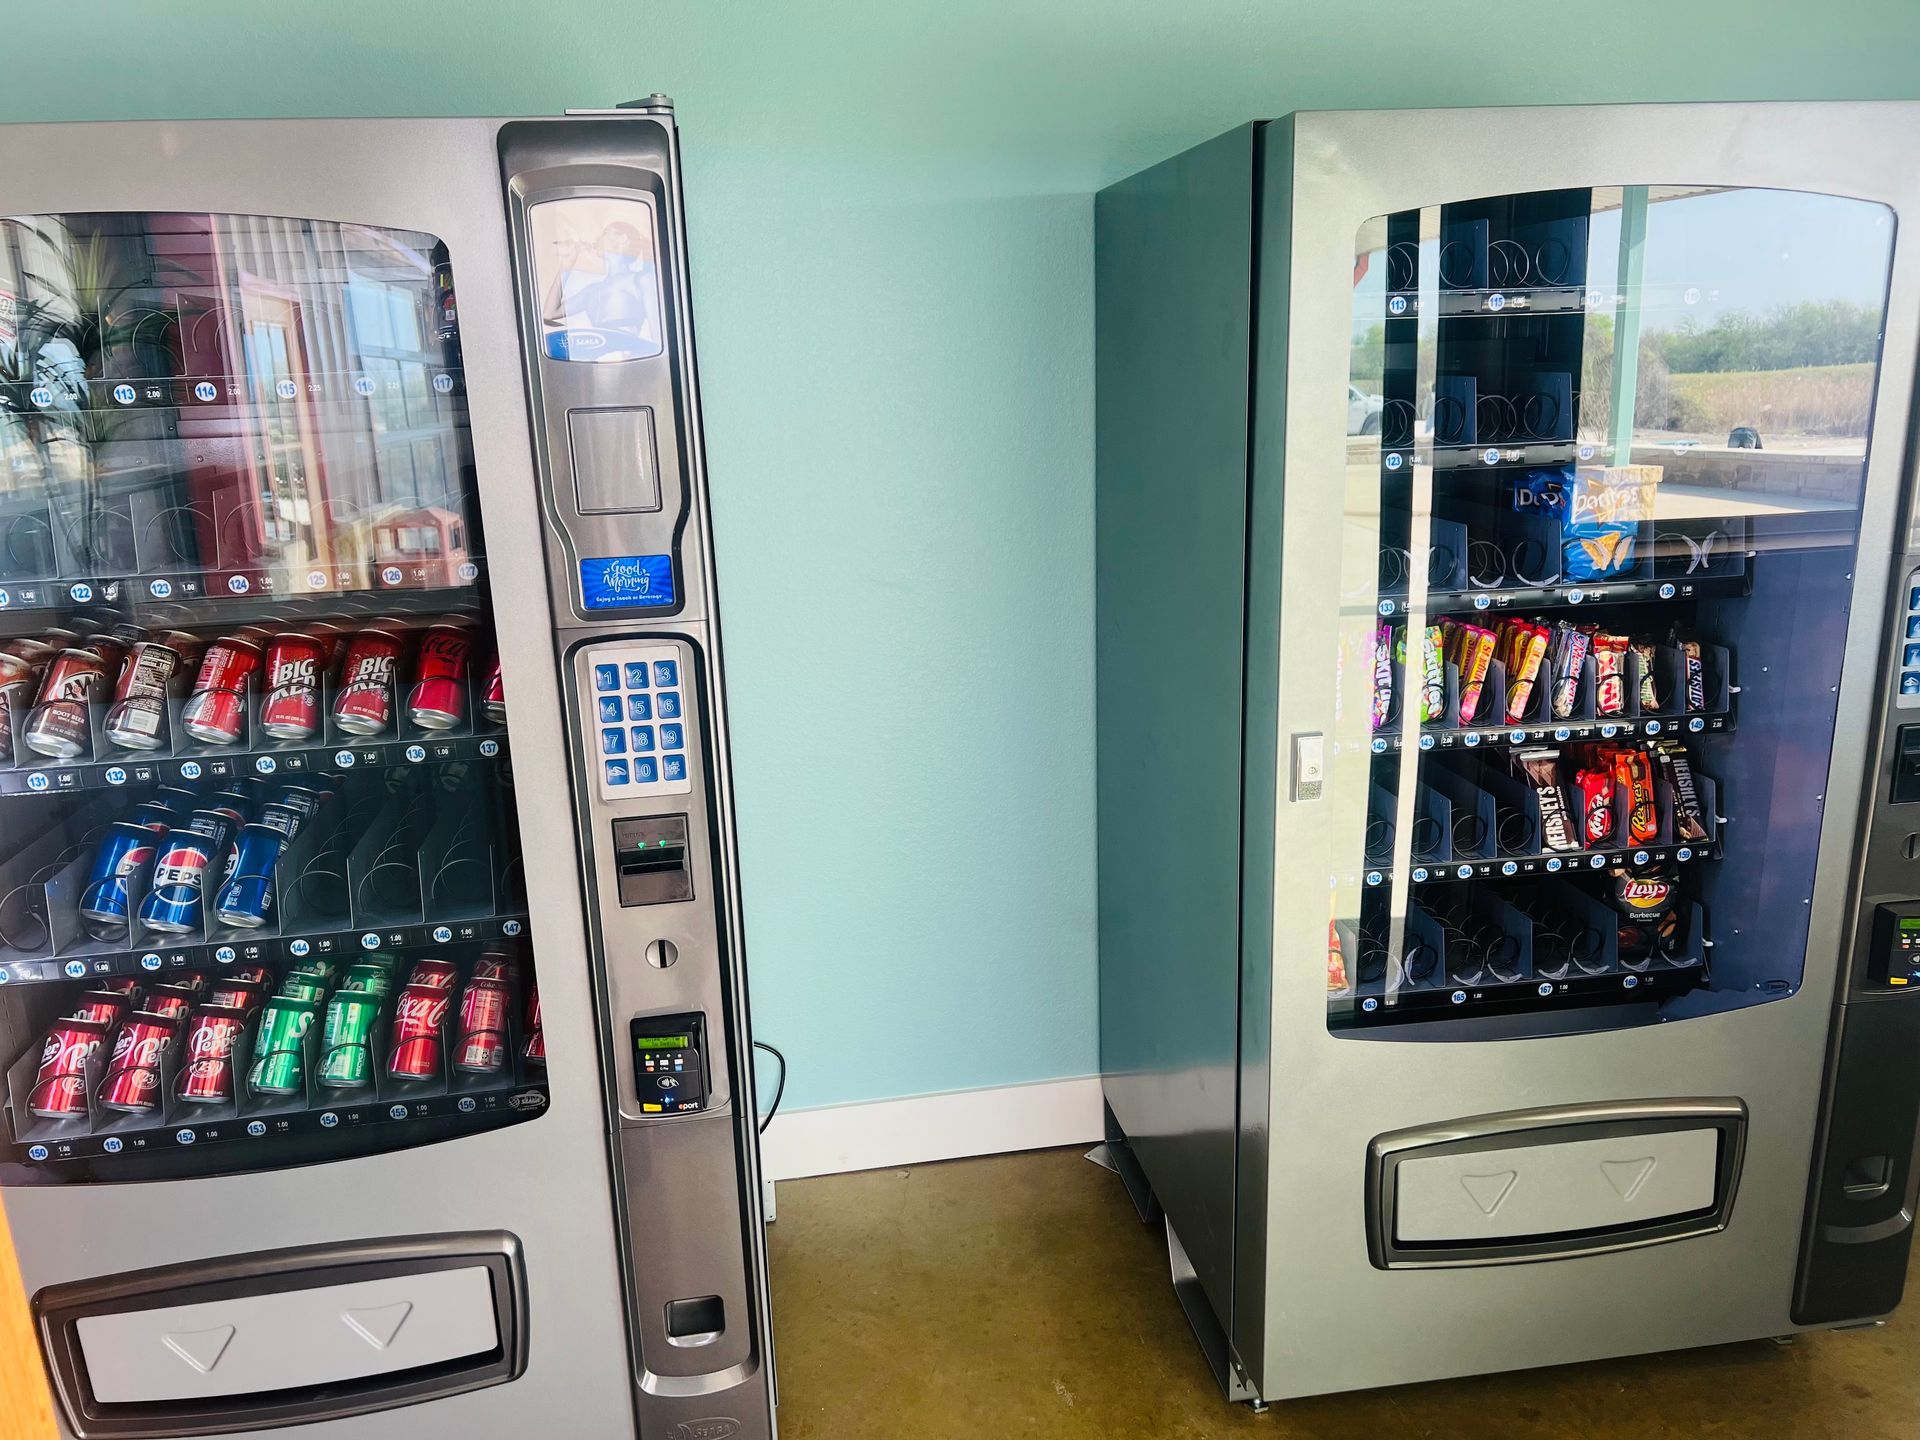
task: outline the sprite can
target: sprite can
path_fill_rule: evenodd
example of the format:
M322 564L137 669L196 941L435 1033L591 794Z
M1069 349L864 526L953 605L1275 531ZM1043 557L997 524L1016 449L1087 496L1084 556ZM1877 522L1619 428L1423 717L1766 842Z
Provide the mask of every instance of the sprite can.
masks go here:
M313 1002L316 1006L325 999L328 988L326 978L309 969L301 968L287 972L279 991L280 996Z
M304 1037L319 1012L316 1001L281 994L273 997L265 1003L254 1044L253 1058L246 1081L251 1092L268 1095L286 1095L298 1093L304 1089Z
M392 990L392 973L389 967L377 963L363 962L349 967L341 983L341 990L346 991L361 992L382 998L386 997Z
M370 1083L372 1075L372 1039L380 1008L380 996L351 989L343 989L334 995L328 1007L323 1034L323 1058L317 1072L318 1083L329 1088L354 1088Z

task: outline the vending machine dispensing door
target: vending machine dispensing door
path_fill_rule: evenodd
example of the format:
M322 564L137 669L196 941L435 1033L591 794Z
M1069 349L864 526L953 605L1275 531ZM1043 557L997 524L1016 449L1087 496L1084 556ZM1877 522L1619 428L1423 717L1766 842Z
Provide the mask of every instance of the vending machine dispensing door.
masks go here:
M663 101L547 121L300 122L10 127L0 133L0 293L11 303L0 352L0 1188L69 1435L218 1435L301 1423L340 1437L546 1433L772 1435L771 1357L725 708L672 110Z

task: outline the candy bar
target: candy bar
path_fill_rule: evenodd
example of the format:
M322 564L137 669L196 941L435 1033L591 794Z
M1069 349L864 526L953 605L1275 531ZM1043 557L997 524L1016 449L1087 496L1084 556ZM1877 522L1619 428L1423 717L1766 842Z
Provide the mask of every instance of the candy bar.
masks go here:
M1393 626L1382 622L1377 628L1374 640L1373 671L1372 727L1377 730L1387 722L1392 710L1393 688Z
M1512 660L1508 664L1509 685L1506 700L1508 722L1518 722L1524 718L1531 702L1534 687L1548 643L1547 628L1514 621L1517 643Z
M1628 648L1627 637L1601 633L1592 637L1596 668L1596 713L1601 716L1621 715L1625 709L1625 658Z
M1701 642L1689 639L1681 642L1680 646L1684 658L1686 706L1688 711L1700 711L1706 708Z
M1615 829L1613 809L1614 784L1612 775L1604 770L1583 769L1576 773L1575 784L1580 806L1582 840L1587 849L1603 849L1611 845Z
M1637 657L1639 666L1639 709L1642 714L1654 714L1660 710L1661 704L1656 681L1656 646L1652 640L1634 640L1631 645L1632 652Z
M1431 723L1445 719L1445 683L1443 649L1443 632L1440 626L1434 625L1423 628L1421 646L1421 723Z
M1474 723L1480 703L1486 675L1494 653L1496 637L1492 631L1476 626L1462 624L1459 628L1461 635L1460 665L1461 677L1460 706L1460 723L1466 725Z
M1646 753L1640 750L1621 749L1611 752L1613 777L1627 792L1627 840L1633 844L1645 844L1657 839L1659 832L1659 822L1651 769Z
M1576 627L1564 621L1554 626L1551 709L1555 719L1565 719L1571 716L1577 701L1583 666L1589 646L1589 637Z
M1582 848L1568 813L1564 794L1559 783L1559 751L1549 748L1516 751L1515 759L1537 797L1542 823L1542 840L1544 848L1551 851L1568 851Z
M1709 839L1689 758L1684 747L1677 742L1658 742L1652 748L1674 797L1673 804L1674 831L1676 839L1690 843L1702 843Z

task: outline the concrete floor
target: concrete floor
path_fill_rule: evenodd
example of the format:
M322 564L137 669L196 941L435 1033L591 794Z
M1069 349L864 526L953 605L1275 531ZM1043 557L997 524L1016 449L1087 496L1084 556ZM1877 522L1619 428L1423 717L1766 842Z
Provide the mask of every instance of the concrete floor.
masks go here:
M1072 1152L1054 1151L782 1183L770 1243L784 1439L1002 1440L1017 1436L1137 1440L1189 1440L1246 1433L1282 1440L1372 1440L1382 1437L1671 1440L1913 1440L1920 1435L1920 1289L1886 1329L1805 1337L1787 1349L1764 1342L1284 1403L1262 1417L1222 1401L1169 1287L1163 1241L1136 1221L1116 1178Z

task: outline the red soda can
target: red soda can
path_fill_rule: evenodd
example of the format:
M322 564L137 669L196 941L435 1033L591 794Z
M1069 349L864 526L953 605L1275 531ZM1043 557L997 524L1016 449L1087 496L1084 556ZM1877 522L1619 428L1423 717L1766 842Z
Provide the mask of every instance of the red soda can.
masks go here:
M269 968L261 965L241 966L229 973L228 980L259 984L265 986L272 986L273 974Z
M122 749L149 750L159 748L164 740L168 687L182 660L178 651L158 641L143 641L133 646L121 670L105 723L105 733L109 742Z
M26 661L35 669L39 669L48 662L61 646L40 638L21 636L7 641L1 649Z
M518 962L514 951L509 947L496 946L485 949L472 967L471 980L489 980L509 983L517 976Z
M39 754L56 759L73 759L87 752L90 741L89 707L101 699L106 683L107 666L100 654L84 649L61 650L47 665L35 704L22 733L28 747Z
M206 995L205 1006L232 1009L244 1015L262 1003L266 997L267 987L264 983L232 977L224 977L213 981Z
M408 715L414 724L426 730L445 730L457 727L465 719L467 661L472 643L464 625L440 623L429 626L420 637L415 668L417 678L408 698Z
M28 1107L35 1116L54 1120L86 1115L86 1068L88 1061L102 1049L112 1028L106 1020L71 1018L56 1021L47 1034L35 1080L29 1094Z
M26 660L8 651L0 651L0 763L11 763L13 756L14 716L24 723L31 703L33 684L33 666Z
M528 1037L523 1052L523 1058L528 1064L545 1066L546 1061L541 1014L540 998L536 981L531 988L527 1020Z
M423 985L409 984L401 990L397 999L392 1028L392 1048L388 1064L388 1074L397 1080L431 1078L439 1074L442 1056L441 1030L451 999L449 990Z
M274 636L266 648L262 682L266 689L261 708L261 725L265 733L277 739L308 740L319 732L321 721L321 683L329 652L328 644L316 636L297 633L284 633Z
M483 712L487 720L497 725L506 723L506 710L500 657L496 654L489 663L483 683Z
M249 676L260 666L261 652L258 645L238 632L214 641L204 654L189 697L182 711L182 723L189 735L203 743L215 745L235 744L243 737L246 725L246 694Z
M144 1007L146 1013L175 1021L182 1020L187 1017L197 1000L197 994L191 988L177 985L160 985L152 988L147 996Z
M507 1056L507 1014L509 1003L509 987L499 981L476 979L468 983L461 995L458 1029L453 1063L456 1069L467 1073L492 1074L504 1068Z
M341 731L357 737L383 734L392 724L392 694L401 642L395 634L378 628L359 631L349 642L342 669L341 686L333 705L334 721Z
M141 987L138 978L130 977L108 977L100 979L93 988L98 991L108 991L129 997L131 1003L138 1005L141 993Z
M117 674L129 651L129 643L113 634L96 632L86 635L83 648L101 656L110 673Z
M105 1021L115 1026L133 1010L133 998L128 994L106 990L93 990L80 995L71 1017Z
M97 1098L103 1108L130 1113L143 1113L154 1109L160 1097L163 1064L177 1037L177 1024L172 1018L148 1012L138 1012L130 1016L117 1030L113 1049Z
M175 972L169 979L169 984L188 990L197 997L206 990L210 982L207 972L196 970Z
M185 1037L183 1065L177 1088L180 1099L201 1103L219 1103L232 1099L234 1094L233 1050L246 1016L240 1009L210 1005L197 1010L189 1021Z
M458 979L458 968L450 962L432 959L422 959L415 962L410 971L407 982L408 987L423 987L451 993Z

